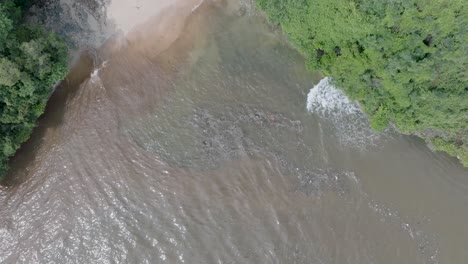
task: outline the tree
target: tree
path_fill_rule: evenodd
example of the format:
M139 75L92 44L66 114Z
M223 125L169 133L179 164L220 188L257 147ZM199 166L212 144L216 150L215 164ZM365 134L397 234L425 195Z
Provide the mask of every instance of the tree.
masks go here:
M28 139L37 119L43 112L47 101L55 84L64 77L67 71L67 49L63 41L53 34L48 34L38 27L27 25L22 22L21 15L21 7L25 7L26 1L3 0L0 4L0 178L6 172L8 159L13 155L23 142Z
M353 99L357 100L363 109L369 115L373 128L381 130L391 123L404 133L422 135L436 147L460 158L464 164L468 166L468 74L466 70L468 63L467 51L468 42L467 31L468 17L463 0L394 0L390 1L372 0L257 0L259 7L265 10L270 20L274 23L279 24L294 46L307 57L307 67L314 70L320 70L327 75Z

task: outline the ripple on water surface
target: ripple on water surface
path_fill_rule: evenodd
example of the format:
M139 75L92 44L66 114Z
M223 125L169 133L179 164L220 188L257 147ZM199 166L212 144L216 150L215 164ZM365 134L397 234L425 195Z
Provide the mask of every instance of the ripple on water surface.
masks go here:
M309 91L317 80L304 70L302 57L293 50L259 17L245 15L245 3L216 1L198 7L175 39L167 38L163 48L154 42L163 27L155 27L144 43L125 41L102 52L100 60L107 61L74 87L63 86L71 92L63 97L66 104L50 105L32 141L23 148L30 160L17 158L12 164L20 182L0 191L0 261L6 263L350 263L460 263L466 256L464 248L468 239L465 229L468 217L464 212L468 198L461 192L452 192L464 177L459 177L448 183L437 179L466 172L451 165L440 169L432 156L425 156L398 138L385 141L386 134L371 132L365 115L325 78ZM457 218L440 216L437 211L458 213ZM442 224L446 221L452 222L458 231ZM199 3L193 0L193 5L184 9L190 11ZM173 20L172 13L159 19ZM308 92L307 111L303 105ZM78 77L70 76L69 86ZM440 200L430 200L433 193Z

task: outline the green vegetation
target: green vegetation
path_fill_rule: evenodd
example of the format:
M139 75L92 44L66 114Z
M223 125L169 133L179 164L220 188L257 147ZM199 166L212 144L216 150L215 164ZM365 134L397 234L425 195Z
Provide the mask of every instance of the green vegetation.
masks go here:
M340 87L353 99L358 101L369 116L373 127L379 131L392 123L403 133L422 135L438 149L459 157L465 166L468 166L468 70L468 34L468 21L466 0L272 0L257 0L259 7L266 12L271 22L280 25L294 46L306 56L308 68L322 71L325 75L333 77L335 84Z
M47 101L55 84L64 77L67 71L67 49L64 43L53 34L47 34L38 27L27 25L22 21L22 11L25 5L26 0L0 0L0 7L0 176L4 175L7 169L7 161L13 155L23 142L28 139L38 118L43 112Z

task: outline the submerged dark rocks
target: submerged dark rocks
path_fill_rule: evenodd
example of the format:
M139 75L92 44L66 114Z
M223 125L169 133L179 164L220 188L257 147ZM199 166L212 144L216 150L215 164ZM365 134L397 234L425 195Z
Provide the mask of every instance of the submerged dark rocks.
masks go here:
M237 107L226 107L223 112L214 112L199 108L194 110L193 114L185 119L184 123L187 129L190 129L190 137L198 139L195 141L190 141L186 148L180 149L180 155L173 153L169 156L165 155L163 150L170 148L170 145L161 145L161 142L166 142L171 145L171 141L160 141L159 147L150 145L149 149L166 158L168 162L175 163L180 167L213 168L219 166L220 162L235 158L239 158L244 155L251 155L268 152L269 140L271 145L275 140L270 133L261 136L261 133L270 130L279 132L284 131L288 133L301 134L303 129L301 122L298 120L292 120L282 113L271 112L250 106L244 105ZM261 143L254 143L256 137L262 137ZM197 157L206 157L200 161Z
M318 197L327 192L334 192L342 196L349 193L351 178L356 177L350 172L328 169L307 168L288 157L285 148L284 142L279 141L279 137L286 135L299 141L289 144L304 144L301 140L304 128L301 121L292 119L283 113L270 111L249 105L227 106L220 112L199 108L195 109L191 115L182 121L186 133L178 134L175 139L168 135L174 135L168 129L153 136L158 138L157 142L142 144L143 148L156 154L171 166L201 171L209 171L215 169L232 160L255 159L261 159L266 158L276 164L281 173L295 180L295 190L310 196ZM175 149L175 140L186 143Z
M167 27L163 26L145 43L135 41L100 60L95 69L91 58L85 60L81 69L74 70L66 82L76 93L54 98L35 136L36 140L22 150L32 158L16 161L16 173L25 179L7 190L0 190L0 262L5 263L204 263L408 263L421 264L462 263L468 253L462 249L468 240L460 231L468 222L468 216L463 209L467 203L468 179L460 168L430 153L423 144L415 145L411 138L392 138L390 142L359 131L369 129L354 109L335 101L333 109L322 108L332 100L316 101L317 112L308 113L305 106L307 93L315 81L305 71L299 55L279 42L280 37L272 33L261 18L241 17L227 3L211 9L202 6L167 49L153 45ZM343 144L338 133L357 145L374 141L377 150L358 150L352 145ZM179 19L180 9L171 9L166 26ZM146 29L153 30L163 23L153 19ZM133 1L120 0L125 6Z

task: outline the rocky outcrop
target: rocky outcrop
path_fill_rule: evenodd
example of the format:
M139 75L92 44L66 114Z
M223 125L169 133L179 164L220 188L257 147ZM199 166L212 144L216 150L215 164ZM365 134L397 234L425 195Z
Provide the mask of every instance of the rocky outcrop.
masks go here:
M48 30L55 32L65 38L72 50L79 50L88 47L98 47L108 38L114 33L114 26L108 22L106 11L107 6L111 0L37 0L33 2L28 14L28 22L35 24L39 24L43 26Z

